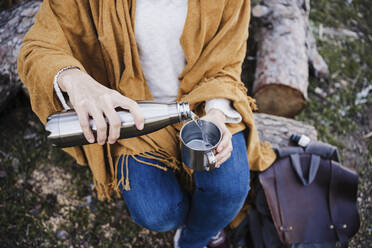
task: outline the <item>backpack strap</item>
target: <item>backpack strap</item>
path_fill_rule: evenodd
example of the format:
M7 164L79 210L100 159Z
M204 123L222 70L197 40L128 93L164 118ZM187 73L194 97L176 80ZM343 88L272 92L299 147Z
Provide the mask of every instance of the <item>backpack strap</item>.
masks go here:
M302 168L300 162L300 158L299 154L291 154L290 157L292 166L297 175L300 179L304 186L311 184L314 180L318 171L320 162L320 156L313 154L311 156L308 178L305 178L303 174Z
M334 161L339 162L339 156L338 151L336 147L331 145L319 142L311 142L305 149L305 153L315 154L325 159L333 160Z
M276 148L274 149L276 153L279 158L283 158L289 156L293 154L300 154L304 153L304 151L302 147L298 146L289 146L291 147L286 147Z
M318 171L320 162L320 157L326 159L333 160L338 162L339 158L338 151L336 147L324 143L318 142L312 142L304 148L300 146L294 146L278 148L274 148L279 158L283 158L289 156L291 161L291 165L294 170L304 186L311 184L314 180ZM300 159L300 154L304 153L311 154L310 166L309 171L308 178L305 178L302 169Z
M339 156L338 149L334 146L327 144L321 142L311 141L309 145L308 144L305 148L298 146L294 146L275 148L274 149L278 157L281 158L288 156L292 154L300 154L304 153L315 154L325 159L334 160L332 161L340 162Z

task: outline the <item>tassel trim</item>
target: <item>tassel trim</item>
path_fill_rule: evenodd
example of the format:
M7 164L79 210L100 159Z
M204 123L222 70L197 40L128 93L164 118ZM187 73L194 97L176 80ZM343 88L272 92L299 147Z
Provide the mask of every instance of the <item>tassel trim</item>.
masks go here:
M116 167L110 169L114 172L114 177L112 181L111 186L116 192L120 193L120 186L122 186L124 190L128 191L132 188L130 186L129 171L129 159L130 157L141 164L154 167L166 171L170 168L176 171L180 171L182 165L184 172L185 170L188 178L189 184L192 184L192 174L191 170L184 165L175 158L163 150L159 150L152 152L148 152L136 154L122 154L119 160L121 164L118 163ZM141 160L138 157L146 158L155 160L163 163L165 166L150 162ZM118 174L118 170L120 164L122 178L117 182ZM124 166L126 173L124 175Z
M248 99L249 105L252 111L258 111L258 107L256 103L256 100L253 98L249 96L247 97Z
M194 186L193 175L194 170L190 169L186 164L182 162L182 166L183 168L182 172L184 172L180 175L183 181L183 185L189 192L193 191Z
M111 185L105 185L107 184L100 183L95 179L93 179L94 189L96 189L98 199L102 201L102 200L106 199L110 201L111 199L112 191L112 187L109 186Z

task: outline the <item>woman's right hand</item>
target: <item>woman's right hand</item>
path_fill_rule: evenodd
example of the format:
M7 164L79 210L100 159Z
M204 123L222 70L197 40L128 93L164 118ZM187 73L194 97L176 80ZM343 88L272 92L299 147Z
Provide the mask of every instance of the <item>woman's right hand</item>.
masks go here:
M97 140L98 144L102 145L106 142L107 134L107 125L104 117L108 118L109 126L108 142L113 145L119 137L120 133L121 122L118 114L116 113L115 108L118 107L129 110L133 117L137 128L139 130L143 129L144 123L144 118L138 105L135 101L122 95L118 92L102 85L87 74L77 69L70 69L61 73L58 79L58 84L62 91L66 92L73 107L77 114L85 137L90 143L94 143L95 139L89 123L89 117L90 115L93 119L97 128Z

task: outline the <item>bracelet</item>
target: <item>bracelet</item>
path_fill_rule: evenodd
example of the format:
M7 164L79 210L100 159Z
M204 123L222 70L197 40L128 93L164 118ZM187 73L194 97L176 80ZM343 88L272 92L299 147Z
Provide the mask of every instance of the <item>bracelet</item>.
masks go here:
M55 92L61 103L64 109L67 110L71 109L67 104L67 103L60 88L58 84L58 79L61 73L67 70L74 69L81 69L75 66L68 66L59 70L56 74L53 81L54 88Z

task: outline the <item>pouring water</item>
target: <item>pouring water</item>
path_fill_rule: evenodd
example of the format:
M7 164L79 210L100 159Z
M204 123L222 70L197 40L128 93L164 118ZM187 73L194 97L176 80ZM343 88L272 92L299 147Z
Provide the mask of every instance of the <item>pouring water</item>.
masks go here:
M191 112L191 117L192 119L200 130L202 135L202 139L196 139L192 140L186 144L190 147L190 148L198 150L206 150L212 147L212 146L208 140L208 138L205 132L202 127L203 123L203 122L200 121L200 119L195 113Z

